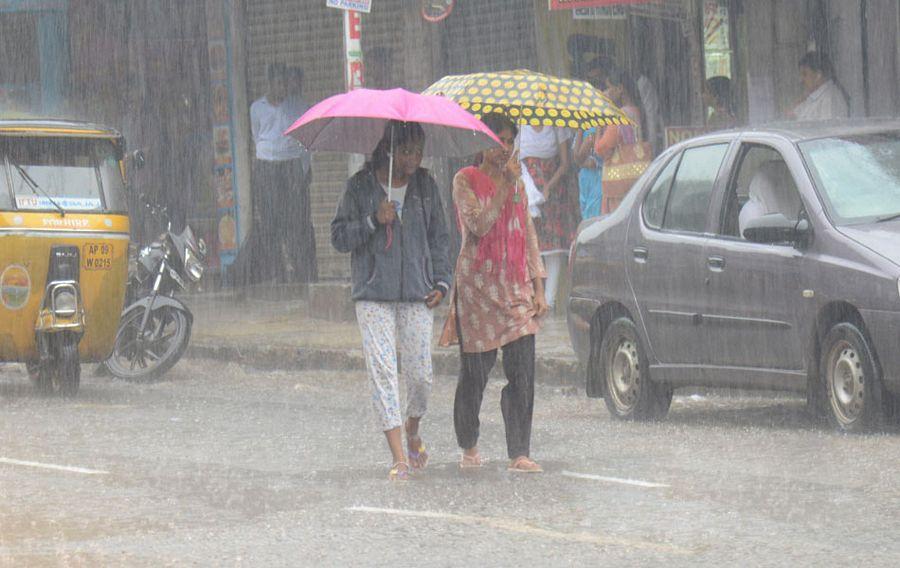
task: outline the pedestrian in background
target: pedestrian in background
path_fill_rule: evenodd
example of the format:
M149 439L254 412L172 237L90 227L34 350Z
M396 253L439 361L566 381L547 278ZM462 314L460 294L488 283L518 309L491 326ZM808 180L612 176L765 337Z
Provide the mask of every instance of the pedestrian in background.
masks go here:
M716 130L733 128L738 124L734 111L731 83L730 78L723 76L716 76L708 79L705 83L703 93L703 101L708 111L706 125L711 129Z
M250 113L251 131L255 148L255 158L252 171L253 227L236 263L235 270L245 282L273 280L284 282L313 282L318 280L315 237L312 222L309 187L311 164L309 153L294 139L283 134L307 108L298 90L302 88L285 64L273 63L267 69L268 88L266 94L251 105Z
M570 246L581 218L577 184L570 175L572 164L570 151L572 132L565 128L524 125L519 133L519 157L524 167L524 175L530 178L543 200L540 206L540 216L535 222L541 253L547 272L546 297L550 310L554 309L560 279Z
M537 319L548 311L542 280L546 277L533 221L528 212L528 199L521 178L521 165L512 150L516 135L516 126L502 115L488 114L482 120L506 146L483 151L478 165L461 169L453 179L453 196L462 233L462 247L458 258L450 314L445 324L440 343L444 346L460 344L461 365L454 405L454 425L458 444L463 449L460 467L479 467L483 464L478 447L480 428L479 416L484 391L499 348L503 350L503 366L508 384L502 389L501 406L505 427L510 471L529 473L541 471L541 467L529 457L534 398L535 336L539 328Z
M602 179L603 159L593 150L598 131L598 127L593 127L585 131L576 132L573 141L573 160L578 169L579 202L582 220L601 215L602 193ZM599 90L606 90L606 71L610 66L601 58L595 58L585 66L582 78Z
M790 118L803 121L828 120L847 118L849 114L849 97L834 77L834 70L830 60L826 55L816 52L807 52L799 62L799 75L804 91L804 96L789 114Z
M636 87L630 76L620 69L614 68L608 71L606 96L628 116L630 124L610 125L605 128L602 135L596 138L594 152L604 160L603 181L603 213L609 213L615 209L653 158L652 145L642 139L641 132L642 114L634 94Z
M421 469L427 465L428 454L419 432L420 422L426 411L433 378L431 346L433 334L433 310L449 292L451 277L448 234L438 188L430 173L421 167L425 135L420 124L391 121L368 163L349 180L331 225L331 242L338 251L351 253L352 297L362 338L367 370L378 427L385 434L392 457L389 479L406 481L411 468ZM401 428L403 424L398 383L401 377L406 384L407 406L405 426L408 451L404 456ZM393 151L393 175L389 176L391 147Z

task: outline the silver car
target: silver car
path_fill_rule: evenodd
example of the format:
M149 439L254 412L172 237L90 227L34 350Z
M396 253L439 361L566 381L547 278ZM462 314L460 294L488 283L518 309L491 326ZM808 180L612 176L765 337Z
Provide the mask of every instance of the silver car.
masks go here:
M583 223L572 251L568 324L572 342L587 371L586 384L589 397L603 397L611 413L618 418L655 419L667 414L674 388L688 386L752 388L805 392L811 411L828 417L839 430L860 431L878 427L896 409L900 391L900 120L849 124L793 125L717 133L693 139L671 148L655 160L615 212Z

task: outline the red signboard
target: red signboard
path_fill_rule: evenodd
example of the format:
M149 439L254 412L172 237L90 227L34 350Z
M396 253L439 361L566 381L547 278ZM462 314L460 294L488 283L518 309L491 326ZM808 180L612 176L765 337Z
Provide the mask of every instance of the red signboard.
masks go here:
M654 0L549 0L549 6L550 10L570 10L580 8L599 7L620 4L637 4L648 3Z

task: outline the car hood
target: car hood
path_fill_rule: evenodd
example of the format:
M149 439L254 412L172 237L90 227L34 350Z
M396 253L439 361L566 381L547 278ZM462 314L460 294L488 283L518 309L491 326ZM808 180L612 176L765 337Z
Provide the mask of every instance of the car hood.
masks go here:
M900 220L879 223L838 227L840 232L865 247L882 256L896 265L900 267Z

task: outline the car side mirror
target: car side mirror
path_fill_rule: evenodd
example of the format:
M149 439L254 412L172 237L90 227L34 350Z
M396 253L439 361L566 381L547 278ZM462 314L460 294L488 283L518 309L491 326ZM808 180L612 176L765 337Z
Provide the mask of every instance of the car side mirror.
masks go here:
M774 213L765 215L748 220L743 230L743 237L749 241L760 243L782 243L787 242L796 243L801 241L809 232L809 223L807 219L792 220L780 213Z

